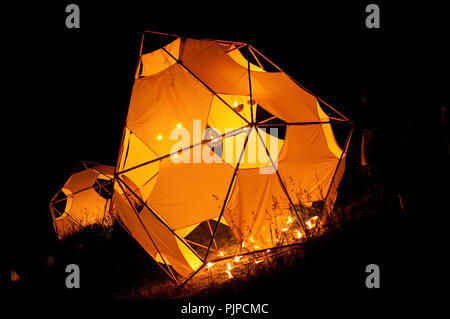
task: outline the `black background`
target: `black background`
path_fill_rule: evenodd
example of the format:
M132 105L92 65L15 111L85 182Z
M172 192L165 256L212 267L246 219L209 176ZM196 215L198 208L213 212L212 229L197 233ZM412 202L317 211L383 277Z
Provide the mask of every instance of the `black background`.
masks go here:
M381 14L381 29L366 29L365 24L367 1L306 1L230 2L212 1L205 3L162 1L122 2L90 1L72 1L81 7L81 29L65 28L65 6L72 2L62 1L58 3L23 3L2 7L4 80L2 94L3 144L2 151L4 196L3 203L7 269L18 269L30 279L45 260L48 242L52 239L48 202L64 183L78 162L85 160L114 165L116 159L133 80L142 32L146 29L189 36L249 42L306 87L355 121L357 127L374 129L378 134L382 152L378 154L380 175L392 189L401 189L423 199L423 207L433 207L448 195L446 176L441 172L446 158L441 139L441 106L448 105L448 65L445 45L448 40L448 26L442 4L427 2L420 3L372 1L380 6ZM431 209L429 215L423 217L427 222L439 226L436 220L444 216L444 211ZM361 88L367 90L368 106L361 103Z

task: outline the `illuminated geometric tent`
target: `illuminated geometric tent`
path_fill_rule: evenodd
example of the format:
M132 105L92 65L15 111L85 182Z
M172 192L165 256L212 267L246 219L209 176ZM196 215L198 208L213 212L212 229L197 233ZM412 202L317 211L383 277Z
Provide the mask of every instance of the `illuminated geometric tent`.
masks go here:
M114 174L114 167L83 161L81 161L61 190L53 197L50 203L50 209L53 221L55 231L59 239L75 234L85 227L97 223L103 224L112 218L108 214L111 202L113 180Z
M351 130L341 148L334 137L332 125L352 124L347 118L299 85L249 44L238 42L189 38L145 32L143 38L115 175L113 200L115 213L128 231L177 283L183 282L213 259L234 256L299 242L311 235L312 231L333 208L338 186L344 171L346 152ZM156 37L164 38L165 45L147 50L146 40L153 41Z
M346 153L353 127L350 120L300 85L248 43L217 40L188 38L146 31L143 35L127 116L114 174L111 213L176 283L184 283L210 262L220 259L254 253L298 243L320 232L323 221L332 211L345 166ZM335 132L342 127L347 129L339 145Z

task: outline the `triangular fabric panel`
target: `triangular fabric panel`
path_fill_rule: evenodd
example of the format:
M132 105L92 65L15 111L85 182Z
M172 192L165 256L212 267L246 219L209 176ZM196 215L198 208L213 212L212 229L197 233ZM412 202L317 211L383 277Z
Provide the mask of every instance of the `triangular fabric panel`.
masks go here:
M177 137L175 129L179 126L188 131L191 137L194 135L194 119L201 121L203 127L206 126L209 111L213 94L192 76L179 64L174 64L165 70L152 76L136 79L133 89L127 121L127 127L158 156L163 156L171 153Z
M251 71L252 91L253 99L270 113L287 122L315 122L320 121L316 106L316 98L304 90L292 81L286 74L279 72L259 72Z
M325 135L321 125L304 125L300 126L288 126L286 133L285 144L280 154L278 162L278 170L284 181L291 198L296 200L304 205L310 205L315 201L320 201L324 199L331 182L334 171L339 161L339 157L329 150Z
M266 151L266 145L269 151L269 152L273 158L277 158L283 147L284 141L266 133L269 130L264 129L258 129L259 135L255 129L249 129L243 133L234 135L223 140L223 151L222 156L224 161L234 167L237 165L242 148L248 135L248 141L242 159L241 158L239 169L243 169L261 167L271 167L272 165ZM262 142L259 136L260 134L263 140Z
M214 41L208 40L202 40L186 39L182 44L182 50L181 59L182 63L207 85L211 89L218 94L249 95L249 88L248 69L235 62L226 52L226 50Z
M232 45L226 50L228 55L236 62L243 67L248 68L248 61L241 53L236 47L235 45ZM252 63L250 63L250 71L266 72L258 66L257 66Z
M130 233L136 240L152 257L156 256L157 252L156 248L151 239L148 235L147 231L136 213L134 208L131 206L130 201L126 196L124 192L126 186L122 185L119 185L120 181L116 181L114 187L114 191L113 199L114 209L117 211L121 221Z
M118 169L118 174L123 180L126 175L126 178L131 180L134 185L140 190L144 199L148 197L156 182L160 162L157 158L157 155L150 149L134 134L128 129L126 129L123 145L120 163Z
M225 163L216 155L211 151L207 145L201 145L193 148L191 153L202 152L211 156L211 164L204 161L197 163L176 163L169 159L162 159L157 181L153 191L147 201L150 207L156 210L173 229L177 230L210 219L217 217L220 213L233 173L233 168Z
M167 51L164 51L162 48L150 53L143 54L141 57L142 69L139 75L142 76L149 76L160 72L166 69L177 62L174 60L179 58L180 44L180 39L178 38L163 48Z
M201 266L202 263L199 257L183 242L177 237L173 231L156 216L156 213L151 211L142 201L139 195L134 192L125 182L120 181L122 190L128 204L126 211L123 200L119 195L117 205L122 205L118 207L120 216L124 224L131 233L139 235L135 239L142 245L148 247L145 249L155 257L158 252L162 259L167 261L180 275L186 277ZM130 203L134 206L133 208Z
M213 98L209 115L208 122L209 126L215 129L223 135L226 131L237 129L241 127L247 126L247 122L236 114L236 111L249 122L251 121L251 108L249 102L250 96L234 95L219 94ZM253 111L255 118L256 107ZM223 101L227 103L226 105Z
M245 169L239 171L237 175L237 181L231 198L226 208L223 216L228 224L241 244L244 251L251 251L270 248L282 243L284 233L288 219L294 212L290 206L289 200L282 188L279 180L276 174L260 174L258 169Z

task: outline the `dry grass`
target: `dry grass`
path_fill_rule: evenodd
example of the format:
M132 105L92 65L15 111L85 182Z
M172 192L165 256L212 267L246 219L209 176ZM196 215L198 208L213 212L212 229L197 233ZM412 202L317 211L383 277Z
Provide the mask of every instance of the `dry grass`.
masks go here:
M79 264L83 270L83 292L96 297L123 299L164 299L207 298L223 294L256 294L269 288L260 286L269 285L277 287L291 284L294 279L300 286L318 274L311 275L311 271L319 274L326 263L310 257L323 246L328 246L348 232L348 225L354 225L361 217L377 210L378 194L367 196L357 202L353 200L351 204L336 206L332 218L324 219L326 232L318 237L288 248L274 249L254 255L246 255L236 263L233 258L215 262L212 267L205 267L182 287L178 286L161 270L153 259L117 224L106 232L99 227L91 227L78 234L63 241L55 255L55 265L52 271L64 275L62 268L69 263ZM63 278L57 277L53 282L64 282ZM229 263L231 270L227 270ZM65 293L65 288L60 286ZM227 271L232 275L231 279Z
M218 291L224 286L248 281L293 267L297 259L303 257L303 250L301 246L291 246L274 251L272 250L254 255L250 255L242 256L238 261L233 258L225 259L214 263L210 266L206 266L202 269L192 278L182 286L178 286L171 280L167 278L158 282L146 279L130 288L123 289L116 294L114 298L123 299L169 299L192 298L202 298Z

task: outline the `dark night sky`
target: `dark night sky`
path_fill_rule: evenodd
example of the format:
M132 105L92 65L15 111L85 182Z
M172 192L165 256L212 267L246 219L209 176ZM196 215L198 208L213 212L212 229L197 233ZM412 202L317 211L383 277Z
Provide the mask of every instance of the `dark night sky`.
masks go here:
M144 29L178 34L249 42L306 87L355 121L358 127L369 127L379 132L383 152L379 155L386 176L395 188L411 183L409 172L431 167L417 183L433 183L425 177L435 173L435 162L439 155L440 106L448 103L448 73L444 76L444 70L449 67L444 55L444 45L448 40L448 29L441 6L423 2L420 6L407 2L395 5L379 1L344 2L302 1L278 1L253 3L212 1L202 5L165 1L159 6L154 6L155 1L139 2L126 1L119 5L114 2L71 1L81 6L81 29L65 29L65 6L71 2L63 1L58 4L18 4L2 12L6 44L2 48L6 55L6 87L3 93L3 120L6 125L3 150L8 189L13 191L3 200L11 203L8 244L12 255L9 261L13 267L31 268L44 256L48 238L50 215L47 204L53 195L64 183L78 161L87 160L114 165L118 149L137 59L141 34ZM381 30L365 29L365 5L372 2L379 4L381 11ZM361 106L361 88L368 89L369 106Z

